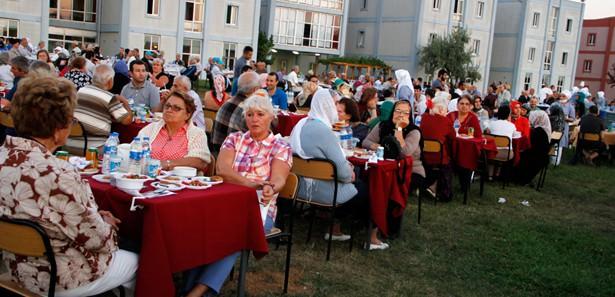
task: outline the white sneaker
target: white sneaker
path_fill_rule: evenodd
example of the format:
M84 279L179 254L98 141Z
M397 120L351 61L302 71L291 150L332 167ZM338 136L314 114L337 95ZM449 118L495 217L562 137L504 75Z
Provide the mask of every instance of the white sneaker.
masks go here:
M379 243L381 244L374 244L370 243L369 248L369 250L384 250L389 248L390 246L386 243L384 242Z
M346 234L335 235L335 233L332 237L332 240L335 241L346 241L351 239L351 236ZM327 240L329 240L329 233L325 233L324 239Z

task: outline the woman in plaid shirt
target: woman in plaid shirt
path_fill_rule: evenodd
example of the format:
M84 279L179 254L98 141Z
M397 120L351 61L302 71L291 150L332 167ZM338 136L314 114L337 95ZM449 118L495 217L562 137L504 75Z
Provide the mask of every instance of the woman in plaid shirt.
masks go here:
M278 193L284 186L292 165L292 152L289 144L280 139L275 137L269 128L274 117L274 113L270 98L263 92L257 92L246 100L243 105L244 114L248 132L235 132L229 135L222 145L218 159L217 172L226 181L260 190L259 197L261 204L269 205L268 213L264 222L265 232L268 233L273 226L277 210L276 205L276 200ZM218 293L225 279L228 275L239 253L236 253L207 266L191 270L188 275L187 288L192 290L186 296L201 296L210 290Z

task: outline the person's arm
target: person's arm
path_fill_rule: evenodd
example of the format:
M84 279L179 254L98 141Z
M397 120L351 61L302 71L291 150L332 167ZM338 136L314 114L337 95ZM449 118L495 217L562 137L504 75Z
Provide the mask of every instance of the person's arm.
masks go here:
M208 165L209 164L202 159L197 157L184 157L184 158L173 160L167 160L161 161L161 165L163 170L171 170L178 166L184 166L196 168L198 170L205 171Z
M288 102L286 93L279 89L275 89L278 94L278 99L279 97L278 104L281 110L288 110Z
M413 152L420 148L419 147L420 134L418 130L414 130L409 133L406 136L403 143L402 147L402 151L401 151L404 156L412 156Z
M272 199L275 194L280 192L284 187L291 168L287 162L277 159L273 159L271 167L271 174L269 182L263 185L263 201L267 202Z
M379 133L380 125L378 125L374 127L363 141L362 143L362 147L368 149L372 150L376 150L380 145L379 144L380 139L379 138Z
M233 169L233 164L236 152L235 150L229 147L223 147L220 151L218 158L216 171L218 175L222 177L226 181L230 183L235 184L241 185L257 189L263 185L253 182L246 178L242 176Z
M110 107L110 112L115 121L120 123L123 125L127 125L131 124L133 119L132 112L128 103L128 100L124 97L120 95L115 95L111 102Z

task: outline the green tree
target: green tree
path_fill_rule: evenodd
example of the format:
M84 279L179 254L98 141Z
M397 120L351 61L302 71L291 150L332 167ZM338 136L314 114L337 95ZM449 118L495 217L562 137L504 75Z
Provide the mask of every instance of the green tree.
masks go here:
M273 57L269 57L271 58L269 59L266 58L271 55L270 54L271 48L272 50L274 46L273 37L271 36L267 37L266 33L261 31L259 33L258 40L257 61L263 61L267 63L268 64L272 64L273 62Z
M466 29L457 27L452 33L447 36L437 36L429 41L430 42L419 50L419 65L424 68L426 73L431 74L442 68L448 70L451 81L469 80L474 81L480 80L481 76L477 66L473 66L472 58L473 54L468 45L470 40L470 37Z

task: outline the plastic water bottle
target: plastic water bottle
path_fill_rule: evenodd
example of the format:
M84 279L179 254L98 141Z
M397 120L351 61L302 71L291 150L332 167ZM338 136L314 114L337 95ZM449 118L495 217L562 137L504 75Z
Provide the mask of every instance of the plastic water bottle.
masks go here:
M103 154L102 173L106 175L110 174L110 159L117 155L117 151L118 143L119 136L117 132L113 132L106 141L103 148Z
M142 148L141 152L142 158L142 167L141 171L143 175L147 175L148 173L148 166L151 159L151 153L150 148L149 137L143 137L143 139L141 143L141 148Z
M454 123L454 128L457 133L458 133L459 127L460 129L460 124L458 119L456 119Z
M346 130L345 140L344 145L345 143L345 148L349 150L353 150L353 132L351 127L349 126L345 128Z
M415 118L415 125L418 127L420 127L421 121L421 115L417 115Z
M339 132L339 139L341 148L344 149L346 148L346 142L348 137L348 133L346 128L341 128Z
M139 104L137 108L137 114L139 119L142 123L146 121L145 120L147 112L145 104Z
M135 137L131 143L130 147L129 160L129 165L128 172L131 174L141 174L142 169L141 162L141 153L142 149L140 139L139 137Z
M129 106L131 111L132 111L134 115L136 115L135 111L135 107L134 100L135 95L133 95L127 99L128 101Z

